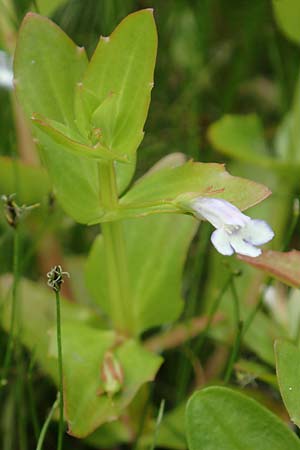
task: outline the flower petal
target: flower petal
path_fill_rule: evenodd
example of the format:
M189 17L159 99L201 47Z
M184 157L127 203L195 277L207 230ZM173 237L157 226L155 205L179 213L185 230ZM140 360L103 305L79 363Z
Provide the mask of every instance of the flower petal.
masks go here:
M237 233L230 235L229 238L230 245L233 247L236 252L242 255L244 255L252 257L256 257L260 255L261 254L261 250L250 243L247 242L243 240L243 237L241 232L237 232Z
M217 251L223 255L229 256L233 254L235 252L234 251L230 244L229 240L229 236L224 229L217 229L212 233L211 237L211 241L214 246L217 250Z
M261 220L250 220L241 231L244 240L254 245L261 245L266 243L273 239L274 233L272 229L265 221Z
M215 198L203 197L199 197L193 201L191 206L194 211L196 216L201 219L205 219L211 223L217 229L221 228L225 225L229 225L241 227L245 226L250 220L250 218L242 213L239 209L229 202L223 199Z

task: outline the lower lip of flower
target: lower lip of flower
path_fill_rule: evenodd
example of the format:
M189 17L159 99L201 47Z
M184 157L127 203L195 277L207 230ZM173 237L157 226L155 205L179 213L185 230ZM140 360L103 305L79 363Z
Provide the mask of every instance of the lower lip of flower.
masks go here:
M241 226L235 225L224 225L224 230L230 235L231 235L236 232L240 230L241 228Z

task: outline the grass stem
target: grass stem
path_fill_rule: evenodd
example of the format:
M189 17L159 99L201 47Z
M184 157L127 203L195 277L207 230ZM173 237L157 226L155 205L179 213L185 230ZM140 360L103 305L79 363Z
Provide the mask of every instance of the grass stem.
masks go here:
M59 380L59 420L58 437L57 450L62 450L63 435L64 429L64 408L63 385L63 368L62 351L61 328L60 300L60 295L58 290L55 291L56 299L56 311L57 333L57 340L58 358Z
M42 448L45 437L47 431L53 416L58 406L61 402L60 396L59 394L53 405L45 421L41 430L37 445L36 450L42 450Z

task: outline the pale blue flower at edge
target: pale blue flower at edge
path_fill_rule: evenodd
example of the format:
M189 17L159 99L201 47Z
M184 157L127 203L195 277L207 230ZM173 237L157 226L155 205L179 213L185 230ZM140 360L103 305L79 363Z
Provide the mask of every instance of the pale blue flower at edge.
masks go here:
M201 220L206 220L212 224L216 229L211 236L211 242L220 254L230 256L235 252L239 254L257 258L261 253L261 249L257 247L266 243L273 239L274 233L270 226L264 220L253 219L242 213L239 209L229 202L223 199L204 197L199 197L191 201L190 206L195 216Z

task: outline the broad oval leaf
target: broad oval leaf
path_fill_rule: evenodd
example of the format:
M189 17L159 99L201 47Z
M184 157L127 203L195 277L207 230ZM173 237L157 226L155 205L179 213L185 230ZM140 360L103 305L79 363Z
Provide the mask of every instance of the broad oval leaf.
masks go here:
M268 449L277 450L300 450L300 440L272 413L254 400L230 389L221 387L209 387L194 394L189 401L186 410L186 425L189 450L264 450Z
M94 431L102 424L116 420L133 398L139 389L144 383L152 381L162 362L162 358L144 349L140 344L133 340L129 340L116 347L116 337L113 332L100 330L86 325L79 325L75 322L65 322L62 329L62 343L64 355L63 364L65 400L65 412L69 427L68 433L81 438ZM105 393L101 393L101 367L105 351L112 350L122 368L124 379L121 391L111 397ZM54 347L56 343L56 333L52 333Z
M294 345L292 343L285 340L279 340L275 342L276 369L279 386L282 397L291 419L299 428L300 426L300 350Z
M74 100L75 86L82 78L88 62L84 49L77 47L61 29L50 20L35 13L28 13L22 23L19 33L14 62L15 85L17 96L27 116L31 117L33 113L38 113L46 117L74 128Z
M252 114L243 116L233 115L226 115L211 125L208 132L208 136L213 146L223 153L227 155L243 161L268 165L272 164L272 158L268 155L268 150L264 136L263 126L258 116Z
M174 321L181 312L183 304L181 296L181 278L183 266L189 244L196 230L197 223L193 218L180 215L176 216L168 215L158 215L123 222L128 264L127 268L129 275L130 291L131 295L128 307L132 309L135 320L135 328L132 332L138 334L151 327ZM87 285L94 299L109 316L111 306L109 301L103 241L100 235L95 242L90 253L86 269ZM159 270L156 269L159 263Z
M240 209L245 209L258 203L270 195L269 189L262 185L246 179L232 176L226 171L224 165L212 163L198 163L190 161L187 163L176 167L166 168L160 170L138 180L131 189L121 200L121 205L128 207L135 204L142 204L151 206L151 203L162 203L173 202L181 195L187 193L192 193L199 196L216 197L223 198L234 204ZM173 211L176 212L176 205L173 205Z
M298 0L272 0L273 8L276 20L279 27L284 34L290 39L299 45L300 43L300 29L299 25L300 21L300 4Z

